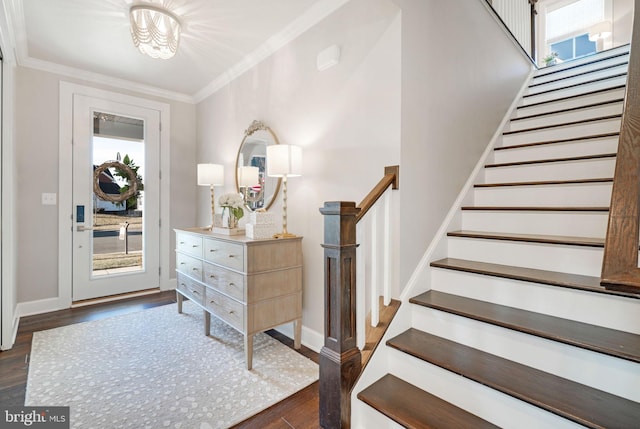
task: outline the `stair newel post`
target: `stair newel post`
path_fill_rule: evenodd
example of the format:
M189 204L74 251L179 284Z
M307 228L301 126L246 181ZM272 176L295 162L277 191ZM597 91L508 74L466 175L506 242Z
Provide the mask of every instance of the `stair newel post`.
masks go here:
M361 354L356 342L356 218L360 210L353 202L325 202L325 206L319 210L324 216L324 261L325 278L324 282L325 312L324 344L319 357L320 370L319 413L320 425L325 429L350 428L351 407L350 398L351 390L361 371Z

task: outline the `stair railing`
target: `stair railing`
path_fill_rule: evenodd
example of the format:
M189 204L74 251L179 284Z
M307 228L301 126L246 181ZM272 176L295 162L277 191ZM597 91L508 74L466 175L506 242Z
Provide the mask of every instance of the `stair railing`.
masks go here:
M634 20L625 98L616 162L607 233L605 244L601 283L608 289L640 294L640 269L638 263L640 208L640 1L635 0Z
M358 233L357 224L376 204L379 199L384 196L389 188L398 189L399 177L399 166L385 167L385 175L357 207L355 202L326 202L320 211L324 216L324 300L325 321L324 334L325 341L319 357L320 374L319 407L319 415L320 425L325 429L350 428L351 407L350 398L351 390L362 370L362 356L360 349L364 344L364 336L366 305L364 301L363 280L362 272L363 266L357 264L365 257L358 248L365 236L362 227ZM377 324L379 313L378 302L379 284L376 280L371 291L371 324ZM388 196L383 198L385 216L384 239L388 240L390 235L389 222L390 203ZM377 221L373 218L370 237L373 251L377 253L378 241L377 232ZM384 303L390 300L390 281L383 280ZM384 244L384 262L386 266L390 258L388 242ZM373 217L377 216L377 210L372 210ZM388 279L389 275L384 273L383 278Z

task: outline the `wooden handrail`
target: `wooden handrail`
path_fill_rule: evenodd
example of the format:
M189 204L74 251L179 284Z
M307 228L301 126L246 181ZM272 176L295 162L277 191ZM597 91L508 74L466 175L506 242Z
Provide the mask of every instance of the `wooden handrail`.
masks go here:
M605 245L601 278L601 284L609 289L634 293L640 293L640 270L638 266L640 207L640 0L635 0L633 29L623 114L619 140L607 233Z
M356 329L356 235L356 223L375 203L384 193L389 186L398 189L399 166L385 167L385 175L358 207L352 202L338 201L325 203L320 210L324 217L324 305L325 316L324 343L319 356L320 377L319 384L319 419L321 427L328 429L349 428L351 415L351 391L362 369L362 355L357 346Z
M358 222L375 204L378 200L391 185L393 189L399 189L399 165L389 166L385 167L385 175L361 202L357 207L361 210L356 217L356 222Z

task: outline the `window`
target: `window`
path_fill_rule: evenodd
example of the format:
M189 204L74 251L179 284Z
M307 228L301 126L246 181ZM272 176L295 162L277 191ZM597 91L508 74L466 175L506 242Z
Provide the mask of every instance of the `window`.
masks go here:
M596 52L596 43L589 40L589 33L567 39L559 42L553 43L550 46L552 52L557 52L560 59L564 61L592 54Z

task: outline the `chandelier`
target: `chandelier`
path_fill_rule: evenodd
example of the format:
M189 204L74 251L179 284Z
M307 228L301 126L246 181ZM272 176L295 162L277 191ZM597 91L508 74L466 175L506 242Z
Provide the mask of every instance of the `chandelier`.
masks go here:
M181 26L176 16L168 11L158 7L149 5L136 5L131 7L130 14L131 33L134 45L143 53L153 58L169 59L174 56L178 48Z

